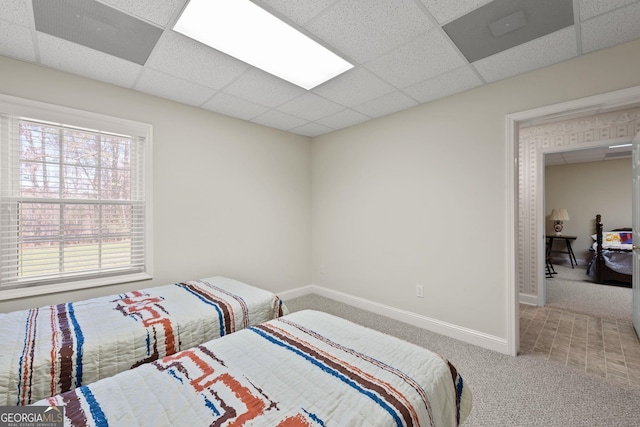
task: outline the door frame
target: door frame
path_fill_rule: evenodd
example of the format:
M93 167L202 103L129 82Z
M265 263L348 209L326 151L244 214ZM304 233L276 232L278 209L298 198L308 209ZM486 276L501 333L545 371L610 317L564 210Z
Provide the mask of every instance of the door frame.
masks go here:
M605 111L612 111L625 109L640 105L640 85L617 91L596 95L561 103L505 115L506 184L506 228L505 232L506 274L506 301L507 349L509 354L516 356L519 349L519 314L520 292L518 256L522 242L518 240L519 218L518 206L519 202L518 168L519 162L519 125L533 123L540 124L553 121L565 120L592 115ZM544 247L540 238L531 243L532 252L538 266L544 265ZM544 236L543 211L543 203L537 202L535 232L539 236ZM524 178L542 181L538 166ZM539 298L544 276L540 270L535 275ZM543 160L543 148L537 147L537 158Z

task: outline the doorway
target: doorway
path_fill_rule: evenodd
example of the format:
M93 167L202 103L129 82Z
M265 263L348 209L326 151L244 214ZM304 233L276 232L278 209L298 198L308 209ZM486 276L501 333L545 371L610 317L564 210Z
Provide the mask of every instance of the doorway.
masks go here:
M544 208L540 189L542 182L543 149L562 145L584 144L589 138L592 142L594 135L585 126L582 138L568 136L568 144L556 139L545 139L544 135L537 135L534 143L524 138L521 131L523 127L581 118L638 107L640 103L640 86L513 114L506 115L506 125L507 177L506 248L508 259L506 276L507 347L510 354L517 355L519 347L519 305L520 301L533 303L539 305L541 296L539 290L543 290L544 270L544 246L541 238L544 234L543 224L540 219L544 217ZM611 139L611 135L599 134L600 140ZM640 114L638 118L628 117L628 120L640 120Z
M597 214L601 214L605 225L605 231L631 226L631 203L632 183L631 140L627 138L617 138L612 140L603 141L591 148L580 147L570 150L544 150L543 183L543 211L547 216L552 209L564 208L568 213L569 219L565 221L562 233L568 239L555 239L554 250L559 252L551 252L550 264L556 274L546 275L543 284L544 306L604 318L631 321L631 287L599 285L595 278L595 266L591 266L591 275L587 274L587 267L594 254L592 245L596 241L591 237L595 234L594 222ZM555 234L549 217L541 218L547 236ZM565 250L567 241L571 246L575 257L571 260ZM573 261L577 258L575 267Z

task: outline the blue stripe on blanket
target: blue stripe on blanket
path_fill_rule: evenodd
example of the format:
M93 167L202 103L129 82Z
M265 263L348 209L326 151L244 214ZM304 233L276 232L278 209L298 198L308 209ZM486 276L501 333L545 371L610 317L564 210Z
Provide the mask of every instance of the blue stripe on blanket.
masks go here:
M82 332L81 328L76 318L74 308L72 303L68 303L68 310L69 316L73 325L76 338L76 382L75 386L78 387L82 385L83 367L83 354L84 336Z
M458 375L458 380L456 384L456 396L457 416L457 420L459 424L461 417L461 401L464 385L464 383L462 377Z
M403 424L402 420L393 408L375 394L368 390L363 389L362 387L336 370L322 363L311 356L302 352L302 351L254 327L253 327L248 329L261 336L269 341L294 353L300 356L327 373L339 379L347 385L373 400L375 402L390 414L393 418L398 426L402 426Z
M86 401L89 407L90 412L96 427L108 427L109 424L107 418L101 408L95 397L88 387L84 386L79 389Z
M176 285L184 289L195 296L203 302L214 307L218 314L219 326L220 336L224 336L225 334L224 318L223 314L221 310L217 304L205 298L201 295L197 293L185 286L181 284Z

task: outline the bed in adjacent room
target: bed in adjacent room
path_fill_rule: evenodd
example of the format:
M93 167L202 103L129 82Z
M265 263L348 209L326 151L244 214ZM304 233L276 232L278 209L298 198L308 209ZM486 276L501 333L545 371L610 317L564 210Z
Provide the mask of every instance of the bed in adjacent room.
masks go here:
M610 284L631 287L632 273L632 258L633 254L632 249L632 232L631 228L616 229L611 231L603 231L603 227L601 215L597 215L595 221L596 229L596 233L592 236L595 241L591 249L593 255L587 269L587 274L598 283L603 284Z
M458 426L471 412L471 392L456 369L448 360L423 348L322 312L304 310L255 326L176 354L42 401L37 405L64 406L65 425L190 426L216 425L292 426Z
M286 307L274 293L222 276L204 279L173 284L70 303L0 314L0 335L3 341L0 351L0 405L24 405L55 395L181 351L211 340L286 314Z

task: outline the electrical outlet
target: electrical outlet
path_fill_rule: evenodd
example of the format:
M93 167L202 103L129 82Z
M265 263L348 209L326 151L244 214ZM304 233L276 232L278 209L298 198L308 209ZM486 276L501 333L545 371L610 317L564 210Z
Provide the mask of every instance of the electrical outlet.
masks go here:
M424 296L424 290L423 285L416 285L416 296L420 298L423 298Z

